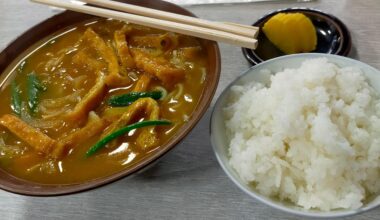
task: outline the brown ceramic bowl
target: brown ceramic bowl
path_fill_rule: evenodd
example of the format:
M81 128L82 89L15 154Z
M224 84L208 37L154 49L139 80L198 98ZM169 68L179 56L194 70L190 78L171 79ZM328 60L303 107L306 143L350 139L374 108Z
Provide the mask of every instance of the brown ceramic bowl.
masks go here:
M207 47L208 53L209 73L207 76L205 89L198 104L197 108L190 119L166 145L162 146L160 150L144 159L135 165L112 175L77 184L48 185L36 183L20 179L0 169L0 188L15 193L36 196L48 196L68 194L92 189L115 181L135 173L152 164L173 148L190 132L206 111L211 101L217 87L219 79L221 67L221 62L219 48L216 42L208 42ZM50 18L31 28L7 46L0 54L0 73L3 73L11 63L19 57L28 48L42 39L56 32L61 29L80 22L94 18L94 16L68 11L67 11ZM137 5L175 13L190 16L194 16L192 13L176 5L158 0L154 1L146 0L117 0L119 1Z

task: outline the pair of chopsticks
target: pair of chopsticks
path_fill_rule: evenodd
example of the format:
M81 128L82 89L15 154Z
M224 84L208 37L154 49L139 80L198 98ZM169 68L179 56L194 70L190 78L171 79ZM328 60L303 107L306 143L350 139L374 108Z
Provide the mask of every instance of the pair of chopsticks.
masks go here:
M259 31L257 27L232 23L215 22L176 14L158 10L133 5L109 0L80 0L80 2L90 4L90 5L81 4L60 0L30 0L33 2L39 3L69 10L93 15L101 17L110 18L150 27L201 38L222 42L247 48L255 49L257 45L257 41L256 38Z

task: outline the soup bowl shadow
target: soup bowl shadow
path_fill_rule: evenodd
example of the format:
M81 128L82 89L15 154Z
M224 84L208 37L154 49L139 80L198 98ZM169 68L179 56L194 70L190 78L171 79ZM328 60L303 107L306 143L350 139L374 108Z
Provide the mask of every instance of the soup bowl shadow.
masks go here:
M93 180L71 184L43 184L32 182L18 178L0 168L0 188L7 191L19 194L34 196L52 196L68 194L79 192L95 188L101 186L142 171L153 165L164 155L176 146L195 126L202 117L208 108L213 97L218 84L221 70L221 61L219 48L216 42L206 41L205 45L208 55L208 73L206 77L204 90L197 105L195 110L189 120L167 143L162 145L159 150L151 154L132 166L108 176L98 178ZM96 18L95 16L67 11L50 18L33 27L9 44L0 54L0 73L4 73L19 57L24 52L33 45L45 38L56 33L60 30L84 21ZM195 17L195 15L185 9L174 4L158 0L157 1L143 0L118 0L118 1L170 12Z

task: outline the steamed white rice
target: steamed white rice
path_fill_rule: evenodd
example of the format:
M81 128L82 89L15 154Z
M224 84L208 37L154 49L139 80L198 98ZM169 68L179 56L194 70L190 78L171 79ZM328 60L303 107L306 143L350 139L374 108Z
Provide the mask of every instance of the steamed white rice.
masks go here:
M248 184L252 184L259 193L284 200L290 201L306 209L319 209L324 211L341 208L348 209L355 209L361 207L365 199L370 195L377 194L380 190L380 101L378 93L369 85L364 75L359 69L351 67L341 68L323 58L319 58L305 61L298 69L286 69L271 76L269 85L253 82L244 85L232 87L230 100L225 110L226 127L229 140L230 163L244 181Z

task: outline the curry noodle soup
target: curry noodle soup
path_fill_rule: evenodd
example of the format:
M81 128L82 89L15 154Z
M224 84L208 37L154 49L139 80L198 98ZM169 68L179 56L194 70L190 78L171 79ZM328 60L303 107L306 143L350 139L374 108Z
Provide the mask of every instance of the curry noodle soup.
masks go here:
M37 45L8 72L2 74L0 97L0 167L15 176L30 181L47 184L64 184L77 183L110 175L138 163L145 157L158 150L174 136L180 127L189 120L196 107L203 92L208 69L206 44L204 40L113 20L96 19L65 29ZM95 143L126 126L141 121L166 119L172 124L146 127L135 129L107 143L103 148L86 158L86 153ZM131 101L125 97L136 97Z

